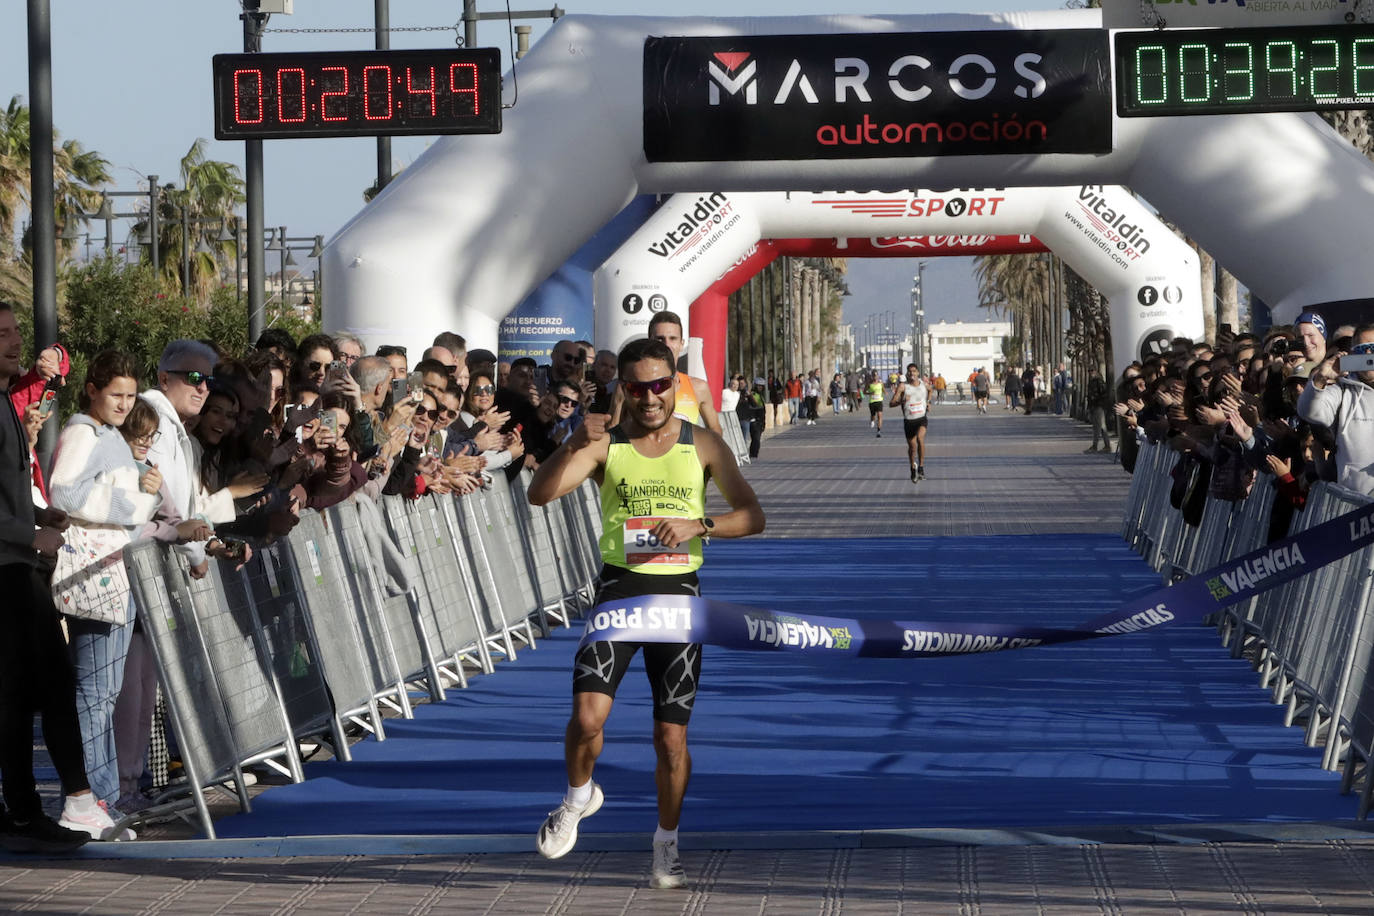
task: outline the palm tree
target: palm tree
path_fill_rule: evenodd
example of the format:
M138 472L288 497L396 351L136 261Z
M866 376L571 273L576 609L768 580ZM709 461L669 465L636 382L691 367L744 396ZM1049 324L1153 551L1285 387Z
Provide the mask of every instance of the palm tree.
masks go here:
M12 256L18 215L27 207L29 193L30 137L28 108L21 103L18 95L11 98L4 112L0 113L0 257Z
M231 163L205 158L206 139L200 138L194 142L180 163L181 188L169 183L160 189L158 214L160 223L158 243L161 268L164 275L178 282L181 274L183 245L182 229L183 217L188 228L186 243L189 247L190 293L203 300L212 288L221 284L226 270L232 270L236 260L235 241L219 239L219 231L233 216L235 207L245 201L244 184L238 167ZM136 230L144 229L144 223L135 225Z
M111 182L108 161L94 151L86 150L78 140L68 140L60 143L54 151L54 178L55 224L59 231L58 246L63 255L70 255L76 244L76 237L65 237L64 229L73 221L84 221L84 214L94 212L99 206L101 194L98 188Z

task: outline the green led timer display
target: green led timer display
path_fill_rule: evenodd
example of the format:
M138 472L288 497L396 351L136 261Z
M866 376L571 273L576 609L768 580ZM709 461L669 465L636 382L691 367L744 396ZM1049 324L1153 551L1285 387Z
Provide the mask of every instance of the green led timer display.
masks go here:
M1374 107L1374 26L1350 25L1325 27L1162 30L1118 32L1114 37L1117 110L1121 117L1240 113Z

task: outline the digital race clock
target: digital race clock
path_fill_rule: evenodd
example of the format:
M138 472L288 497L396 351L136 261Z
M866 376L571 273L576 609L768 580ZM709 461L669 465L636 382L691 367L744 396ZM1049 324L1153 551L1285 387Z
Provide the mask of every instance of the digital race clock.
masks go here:
M216 139L232 140L320 137L498 133L501 129L501 82L499 50L491 48L250 54L225 54L213 56Z
M1117 111L1121 117L1262 112L1374 107L1374 27L1357 24L1312 27L1127 31L1114 34Z

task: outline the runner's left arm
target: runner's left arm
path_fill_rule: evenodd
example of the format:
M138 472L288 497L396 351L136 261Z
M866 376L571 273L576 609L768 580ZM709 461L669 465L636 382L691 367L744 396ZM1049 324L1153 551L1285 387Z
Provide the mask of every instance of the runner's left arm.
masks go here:
M696 431L695 444L708 478L713 480L731 508L730 512L711 516L715 527L708 532L701 520L676 518L661 520L652 533L669 548L688 542L692 537L707 535L722 538L736 538L761 533L765 527L765 515L754 491L741 474L733 456L721 438L710 432Z

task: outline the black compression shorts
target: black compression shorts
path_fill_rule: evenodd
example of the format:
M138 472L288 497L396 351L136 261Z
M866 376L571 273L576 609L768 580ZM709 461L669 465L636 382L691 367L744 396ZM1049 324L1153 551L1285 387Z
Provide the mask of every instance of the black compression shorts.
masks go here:
M907 439L916 438L918 430L928 425L928 417L924 416L914 419L904 419L904 432Z
M651 686L655 721L687 726L694 704L700 675L702 655L700 644L604 641L587 644L578 651L573 669L573 693L592 692L614 697L635 653L643 649L645 670ZM646 575L606 564L601 571L601 586L594 603L652 594L700 595L696 573L674 575Z
M872 401L869 403L870 413L870 417L875 417L881 414L883 410L884 404L882 401Z

